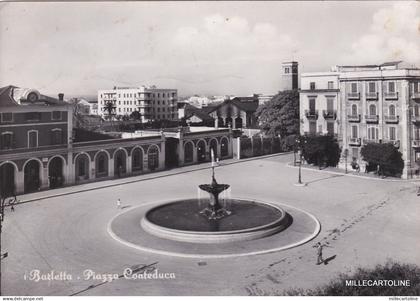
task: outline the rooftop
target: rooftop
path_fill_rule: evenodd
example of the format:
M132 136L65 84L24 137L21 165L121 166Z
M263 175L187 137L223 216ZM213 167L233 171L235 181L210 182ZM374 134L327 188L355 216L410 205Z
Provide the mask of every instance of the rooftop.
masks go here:
M64 106L68 104L62 100L58 99L47 96L42 94L38 91L34 89L25 88L21 88L11 85L0 88L0 107L12 107L32 105L55 106Z

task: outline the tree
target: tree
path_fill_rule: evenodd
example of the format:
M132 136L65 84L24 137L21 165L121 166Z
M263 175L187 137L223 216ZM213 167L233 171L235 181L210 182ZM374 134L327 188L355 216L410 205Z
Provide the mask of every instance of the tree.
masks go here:
M404 163L401 152L391 143L368 143L362 147L361 151L361 155L364 161L368 162L368 169L370 166L370 169L378 167L377 170L378 174L382 176L389 175L394 176L401 175L404 167Z
M299 132L300 121L299 114L299 92L296 90L290 90L288 91L281 91L270 100L258 107L256 115L259 120L260 128L268 135L273 137L280 135L281 139L291 135L297 135Z
M112 121L113 116L115 115L115 111L116 107L113 101L111 100L106 100L104 104L103 110L106 114L106 119Z
M323 135L315 136L305 136L301 139L301 147L303 152L303 156L308 163L316 165L321 168L322 165L331 166L337 166L340 158L340 148L338 143L335 137L330 135Z

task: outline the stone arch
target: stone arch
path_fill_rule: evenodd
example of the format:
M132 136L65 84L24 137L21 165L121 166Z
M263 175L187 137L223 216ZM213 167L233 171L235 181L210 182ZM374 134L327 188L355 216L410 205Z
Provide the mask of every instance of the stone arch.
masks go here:
M75 178L76 182L77 182L89 179L90 177L89 175L91 163L91 157L85 152L80 152L74 157L75 169Z
M198 162L202 162L206 161L206 154L207 144L204 139L201 139L196 142L196 146L197 160Z
M186 141L184 144L184 162L187 163L192 163L194 160L194 143L191 141Z
M153 144L149 146L147 151L148 163L148 167L150 170L154 170L158 168L159 166L159 156L160 150L158 146L154 144Z
M128 153L125 149L120 147L121 148L116 149L113 154L114 162L114 173L119 177L125 175L127 171L127 167Z
M132 171L142 171L143 169L144 151L144 149L140 146L136 146L131 150L131 154L130 154L132 162Z
M227 157L229 154L229 139L227 137L223 136L220 141L220 146L221 152L220 150L221 156L222 158Z
M62 187L64 184L66 160L62 155L55 155L49 159L47 165L49 181L49 188L53 188Z
M108 177L109 175L109 167L110 155L107 150L102 149L97 152L96 152L94 157L95 171L95 177L97 178Z
M214 154L214 159L219 158L219 144L216 138L211 138L209 142L209 150L211 154L211 150L213 150Z
M5 161L1 163L0 164L0 196L3 197L8 197L16 194L18 165L12 161Z
M31 158L27 160L26 160L24 164L23 163L24 179L24 192L27 193L38 191L40 190L42 181L43 181L43 176L42 172L43 168L43 164L41 160L37 158Z

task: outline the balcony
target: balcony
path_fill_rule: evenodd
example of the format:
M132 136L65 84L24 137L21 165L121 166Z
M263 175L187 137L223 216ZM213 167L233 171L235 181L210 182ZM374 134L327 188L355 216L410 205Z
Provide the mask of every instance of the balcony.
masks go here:
M307 119L311 119L316 120L318 119L318 110L305 110L305 114L307 118Z
M420 148L420 140L412 140L412 147L416 148Z
M384 118L385 123L398 123L399 121L399 116L393 115L385 115Z
M379 121L379 116L377 115L365 115L366 124L367 123L378 123Z
M400 140L383 140L383 143L389 143L393 145L394 147L399 148L400 146Z
M348 122L360 122L361 120L361 115L359 114L357 115L347 115Z
M413 94L412 92L411 99L416 100L420 100L420 92L414 92Z
M378 92L367 92L366 95L366 100L371 100L375 101L378 100Z
M349 145L352 146L360 146L361 144L361 138L349 138Z
M414 123L420 123L420 116L416 116L414 115L410 118L413 118L410 120Z
M350 100L360 100L360 92L351 92L347 94L347 98Z
M384 95L385 100L398 100L399 94L398 96L398 92L385 92Z
M335 120L337 116L336 110L323 110L323 113L324 119L330 119Z
M371 143L380 143L379 140L380 139L372 139L364 138L363 141L363 145L365 145Z

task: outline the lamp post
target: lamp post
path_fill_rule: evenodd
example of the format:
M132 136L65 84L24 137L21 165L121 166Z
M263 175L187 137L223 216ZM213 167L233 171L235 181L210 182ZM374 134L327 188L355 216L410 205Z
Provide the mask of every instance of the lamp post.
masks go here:
M299 150L299 167L298 180L298 184L302 185L301 177L301 173L302 157L302 152L303 151Z
M298 176L298 182L294 185L297 186L305 186L306 184L302 182L301 168L302 164L303 156L303 150L302 143L306 143L306 139L302 136L300 136L296 138L295 143L296 141L295 145L298 152L299 161Z
M0 296L2 295L1 290L1 278L2 280L1 273L1 261L2 259L7 257L8 255L8 253L6 251L3 255L1 248L2 244L1 245L2 225L4 218L4 213L5 205L7 197L0 196L0 202L0 240L0 279Z
M345 166L345 174L346 174L348 173L347 164L348 151L347 147L346 149L344 149Z

